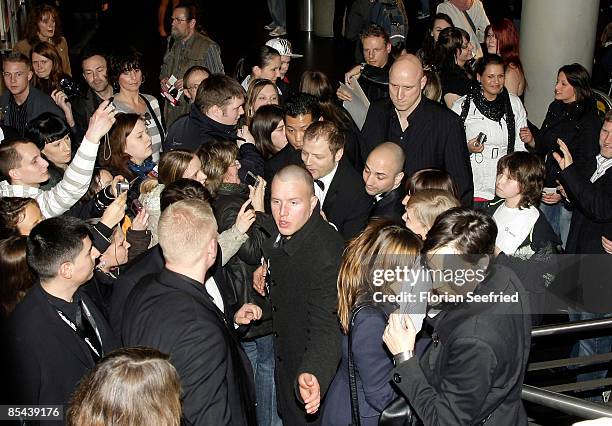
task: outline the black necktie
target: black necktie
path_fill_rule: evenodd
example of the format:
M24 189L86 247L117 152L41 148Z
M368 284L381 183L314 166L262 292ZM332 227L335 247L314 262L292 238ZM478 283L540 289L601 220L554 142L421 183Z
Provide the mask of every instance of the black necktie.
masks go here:
M318 179L314 181L317 186L323 191L325 190L325 186L324 182Z

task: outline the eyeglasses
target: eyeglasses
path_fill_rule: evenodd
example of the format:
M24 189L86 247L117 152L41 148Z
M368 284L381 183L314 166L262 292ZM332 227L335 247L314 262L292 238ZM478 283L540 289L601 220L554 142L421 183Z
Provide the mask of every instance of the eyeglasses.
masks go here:
M487 39L495 39L496 37L494 33L489 33L484 37Z
M190 20L190 19L183 18L171 17L171 21L173 22L177 21L178 22L186 22Z

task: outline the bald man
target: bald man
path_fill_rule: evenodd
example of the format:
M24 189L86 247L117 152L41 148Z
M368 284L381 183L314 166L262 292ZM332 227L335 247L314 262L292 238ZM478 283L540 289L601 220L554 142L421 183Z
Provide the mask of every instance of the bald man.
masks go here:
M402 56L395 61L389 72L389 99L381 99L371 104L361 133L361 145L366 156L378 145L387 141L395 142L403 148L406 157L404 172L406 176L410 176L418 170L425 168L437 168L447 171L457 184L462 204L472 206L473 186L469 154L465 140L465 132L460 119L456 114L441 105L422 96L422 91L427 81L420 61L416 56L408 54Z
M402 148L397 144L393 142L385 142L373 149L368 157L365 164L362 176L365 184L365 189L368 194L374 198L374 207L370 214L370 217L379 217L393 219L401 222L402 216L405 210L401 202L405 194L401 185L404 175L404 168L405 156Z
M275 341L278 410L284 424L291 425L319 424L318 417L319 407L335 373L340 357L340 347L341 335L336 314L337 298L336 284L344 243L343 239L337 231L323 219L319 212L318 200L314 193L314 183L311 175L304 167L290 165L277 172L271 186L271 211L279 231L264 242L262 249L268 270L265 285L258 286L256 276L254 286L262 294L268 293L272 306L272 318Z

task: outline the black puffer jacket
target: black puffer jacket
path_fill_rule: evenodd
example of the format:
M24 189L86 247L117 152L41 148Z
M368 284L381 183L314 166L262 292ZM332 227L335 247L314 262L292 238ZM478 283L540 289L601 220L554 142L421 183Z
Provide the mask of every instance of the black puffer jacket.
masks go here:
M265 228L265 222L267 222L267 215L258 213L256 221L248 233L249 237L242 245L236 255L234 255L222 269L228 286L225 292L228 296L228 303L236 310L245 303L254 303L263 310L262 319L252 324L244 337L248 339L267 335L272 332L271 311L269 301L253 290L253 273L260 264L262 255L261 248L262 243L269 235ZM219 233L231 228L234 224L241 206L249 197L249 191L247 186L242 184L222 184L218 191L217 197L213 204L213 208L217 222Z

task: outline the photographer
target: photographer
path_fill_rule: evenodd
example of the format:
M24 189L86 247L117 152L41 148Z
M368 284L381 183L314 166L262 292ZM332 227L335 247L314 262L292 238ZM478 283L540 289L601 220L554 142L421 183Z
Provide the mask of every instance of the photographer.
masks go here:
M492 219L483 213L465 208L453 208L440 215L429 232L422 250L429 268L433 273L451 271L456 278L461 273L475 272L476 278L468 285L451 284L456 294L465 296L463 302L438 305L441 310L435 317L425 319L433 328L432 343L420 359L414 357L415 336L421 324L413 324L409 316L392 314L383 336L383 340L394 357L396 366L391 377L418 417L427 425L487 424L500 425L527 425L527 417L521 401L521 390L530 348L531 322L527 295L518 278L508 269L494 262L493 257L497 228ZM519 296L516 302L483 302L469 301L469 295L488 295L490 293ZM441 293L439 288L436 293L442 297L452 293ZM470 293L465 291L468 287L475 289Z

